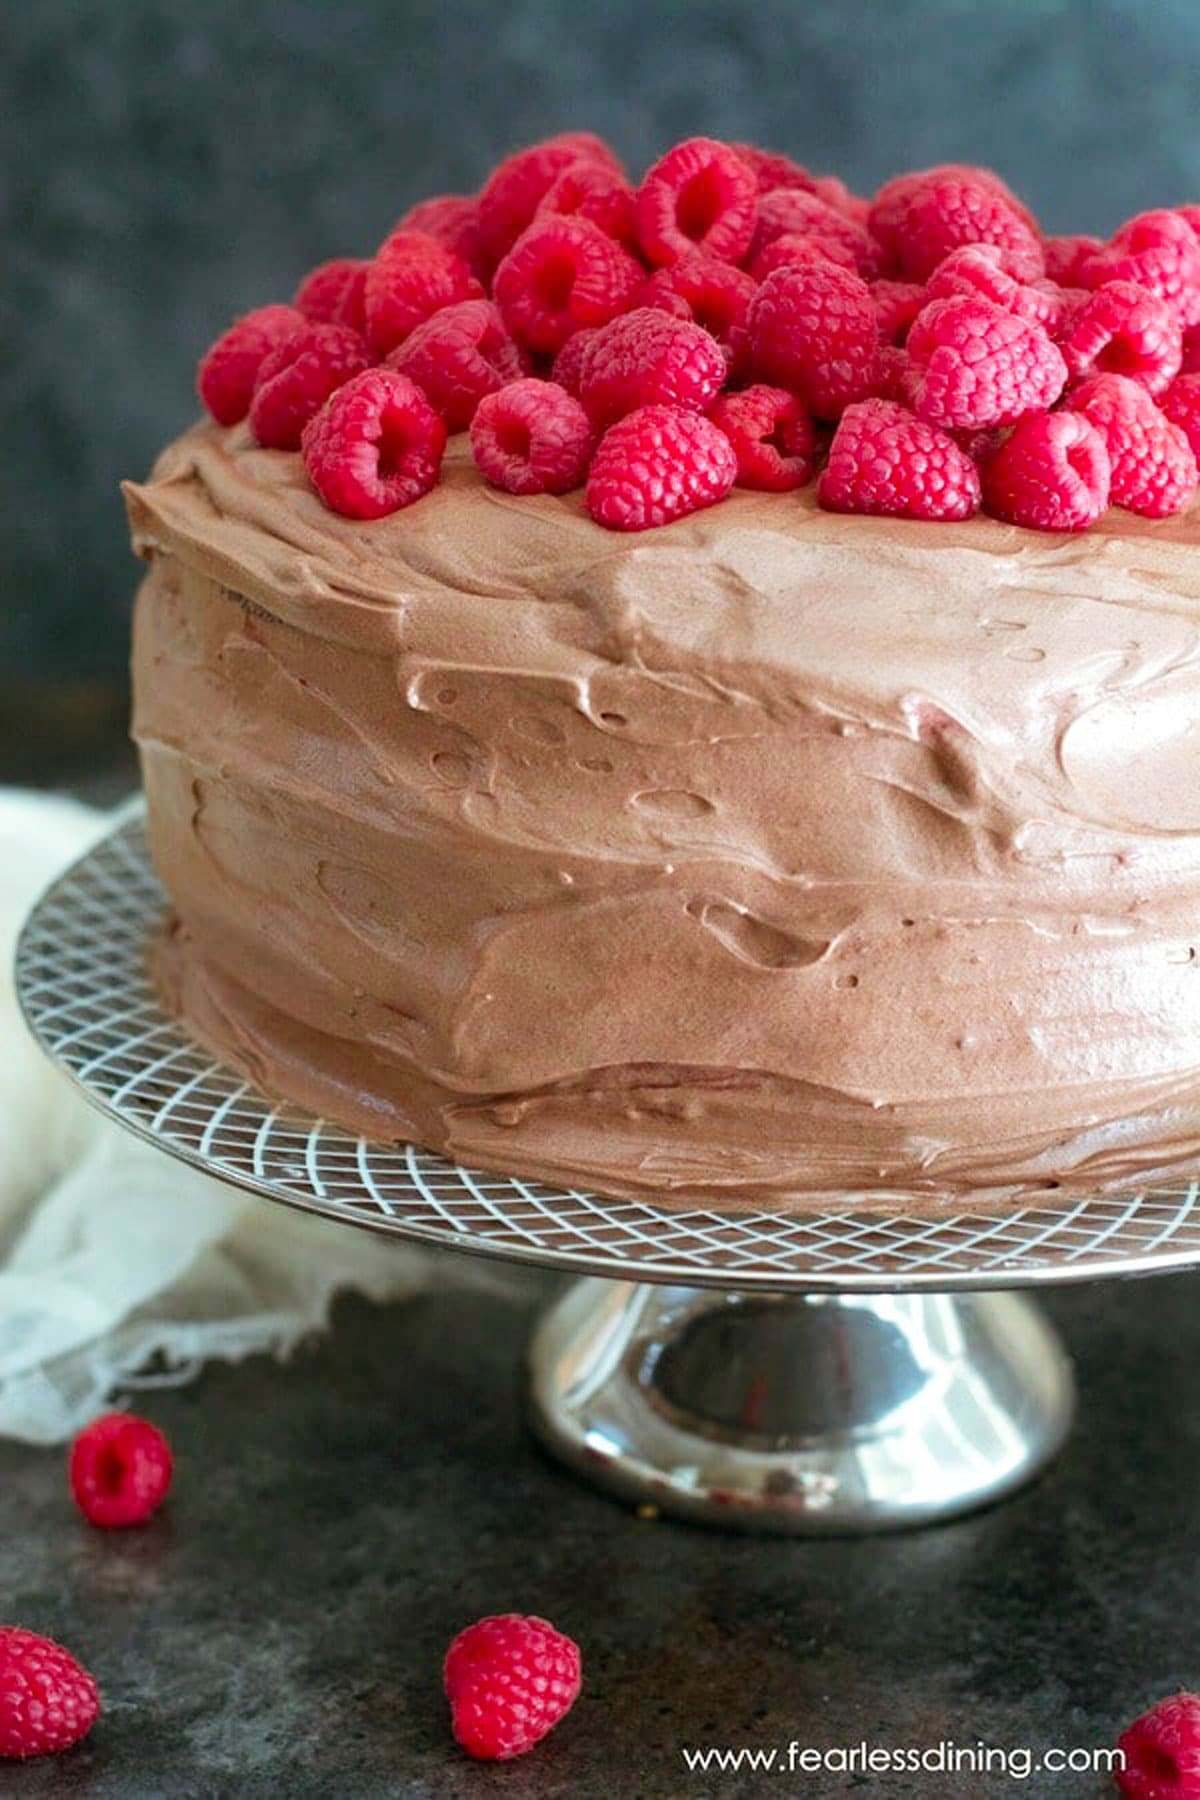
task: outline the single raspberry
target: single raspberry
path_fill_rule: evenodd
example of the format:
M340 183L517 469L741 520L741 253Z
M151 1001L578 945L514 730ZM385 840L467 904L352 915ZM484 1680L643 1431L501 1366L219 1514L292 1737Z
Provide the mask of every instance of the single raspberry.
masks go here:
M480 225L480 206L476 196L442 194L419 201L401 216L394 229L398 231L418 232L433 238L462 259L481 283L491 274L491 263L484 248Z
M725 346L744 323L748 306L756 291L756 282L750 275L730 264L700 253L695 253L653 273L640 288L637 299L640 306L657 308L694 321Z
M749 270L755 284L759 284L778 268L824 261L833 263L854 273L858 273L858 264L853 252L837 240L814 233L785 232L772 239L755 253Z
M595 225L582 217L550 216L537 218L498 266L493 286L494 297L512 337L533 351L554 354L578 327L603 325L628 307L643 279L643 269L633 257Z
M368 260L355 258L336 258L318 265L305 276L296 291L293 304L311 322L344 325L364 336L365 332L364 294Z
M622 176L607 166L586 159L568 165L557 178L540 203L535 216L551 214L586 218L632 253L636 254L638 247L636 223L636 198L634 190Z
M819 504L829 511L935 520L961 520L976 512L980 503L980 479L974 463L949 434L918 419L901 406L878 398L848 406L839 422L817 490Z
M1164 415L1184 432L1195 454L1200 458L1200 372L1191 372L1179 376L1166 391L1159 403Z
M444 307L465 300L483 297L483 289L463 258L429 235L418 231L396 230L385 240L370 266L365 281L365 312L368 341L379 356L386 355L422 322Z
M881 252L868 231L845 216L814 194L794 189L781 189L759 196L758 220L751 250L751 262L754 267L766 247L783 234L814 237L821 245L837 244L843 254L837 260L849 257L851 265L868 280L882 274Z
M1095 289L1088 301L1075 313L1061 344L1071 378L1078 381L1097 373L1117 373L1139 380L1153 396L1164 392L1180 369L1182 350L1181 332L1177 317L1164 299L1131 281L1110 281Z
M784 154L769 151L747 143L736 142L729 145L755 174L759 194L782 188L794 188L817 192L817 180L805 167Z
M1118 1789L1131 1800L1185 1800L1200 1795L1200 1695L1183 1692L1158 1701L1120 1735L1117 1746L1124 1754L1124 1767L1114 1775Z
M1080 272L1084 285L1095 288L1112 281L1131 281L1160 296L1171 308L1184 328L1200 323L1200 240L1186 219L1177 211L1162 209L1140 213L1121 227L1105 245L1084 263Z
M726 359L715 339L700 326L645 306L618 317L599 330L589 348L581 375L580 398L592 419L602 427L642 406L669 405L699 412L705 411L726 381Z
M200 362L197 373L197 393L209 413L221 426L230 426L242 420L248 412L259 367L266 355L286 338L306 329L309 321L293 306L274 304L255 309L239 318L212 344Z
M737 461L737 485L767 492L789 491L808 484L815 472L817 445L816 427L794 394L759 383L736 393L720 395L707 415L731 442Z
M302 449L306 469L317 493L331 510L346 516L364 519L379 518L410 504L429 492L438 480L446 438L446 425L419 387L399 371L385 367L368 368L336 391L304 430Z
M1087 528L1102 515L1108 504L1111 474L1108 452L1099 431L1078 413L1066 411L1024 416L983 465L982 476L984 508L995 517L1022 526L1051 531L1079 531Z
M750 248L757 216L758 190L756 174L729 145L710 138L696 137L677 144L648 171L637 193L637 222L641 249L650 262L666 266L698 250L726 261L738 263Z
M573 397L578 398L586 355L600 328L593 327L578 330L570 336L554 358L550 379Z
M460 1633L449 1646L444 1662L443 1683L451 1708L453 1737L473 1758L503 1761L524 1754L550 1732L570 1710L582 1687L581 1655L577 1644L540 1617L506 1614L483 1618Z
M562 171L580 160L588 160L621 175L620 163L604 141L588 132L562 133L516 152L497 165L479 195L479 225L484 248L494 267L508 252L533 219L542 200Z
M442 309L414 330L386 359L387 365L400 371L421 387L452 433L468 427L480 400L527 373L521 353L509 336L497 307L485 300L470 300Z
M918 375L913 397L914 410L924 419L943 428L972 428L1005 425L1028 413L1052 406L1066 383L1067 371L1062 354L1042 328L1001 310L983 297L956 296L931 302L914 321L906 341L906 351L917 367Z
M1189 329L1183 336L1181 362L1181 373L1190 373L1200 371L1200 326Z
M981 244L962 247L950 253L930 276L925 290L929 300L957 295L981 296L1005 311L1050 329L1060 313L1059 290L1056 285L1042 281L1026 284L1017 281L1003 269L1003 253L997 246Z
M1061 286L1070 288L1080 285L1083 266L1094 254L1104 248L1103 240L1086 234L1072 234L1043 238L1043 249L1046 276Z
M876 376L878 338L875 308L867 284L858 276L829 262L781 267L766 278L748 308L746 327L749 359L756 375L767 383L795 390L808 410L820 417L835 417L848 404L869 395Z
M994 179L981 180L976 174L937 170L915 177L900 177L901 189L889 184L877 196L870 215L870 231L896 259L901 277L923 282L952 250L964 245L983 243L996 245L1004 251L1006 269L1019 280L1030 281L1044 274L1044 261L1039 237L1027 216Z
M68 1463L69 1482L76 1504L91 1523L104 1528L125 1528L143 1523L163 1504L171 1484L173 1463L170 1448L163 1434L150 1422L127 1413L110 1413L96 1418L78 1434L71 1446Z
M1185 431L1170 421L1140 384L1117 374L1098 375L1071 392L1070 408L1088 419L1104 438L1111 466L1110 503L1151 518L1167 517L1181 510L1191 499L1197 485L1197 461Z
M911 324L926 303L924 287L919 284L882 279L870 284L871 295L876 309L878 333L882 343L897 345L903 344Z
M477 466L490 483L514 494L564 493L583 484L594 443L593 426L582 404L555 383L530 378L519 380L482 398L470 426L472 452Z
M18 1627L2 1626L0 1630L0 1759L18 1760L66 1751L88 1734L100 1713L96 1681L62 1646L50 1639Z
M987 166L949 163L922 170L908 171L889 179L879 190L869 205L867 224L872 233L890 255L896 256L909 202L913 195L923 192L931 183L944 179L958 179L985 188L1003 200L1032 228L1037 226L1033 216L998 174Z
M332 392L352 376L371 365L372 358L364 339L350 327L333 324L314 324L271 350L260 366L249 415L251 429L261 446L283 450L298 450L304 428Z
M718 502L728 493L737 475L737 457L726 435L706 417L667 406L647 406L627 415L605 433L593 458L586 487L586 503L591 516L607 528L632 531L662 525Z

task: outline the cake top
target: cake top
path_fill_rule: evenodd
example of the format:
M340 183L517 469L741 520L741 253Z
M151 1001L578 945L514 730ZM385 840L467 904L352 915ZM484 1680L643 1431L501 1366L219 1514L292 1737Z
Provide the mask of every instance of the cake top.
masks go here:
M308 273L290 303L267 304L233 323L200 362L198 391L217 424L247 424L265 451L300 452L305 478L327 510L364 522L422 504L442 480L448 436L467 431L474 466L493 488L527 502L575 493L595 524L624 532L663 526L750 489L774 512L875 514L944 526L983 511L1011 526L1066 533L1093 528L1113 506L1157 522L1181 513L1196 492L1200 425L1200 205L1145 211L1108 239L1049 236L994 171L958 164L898 175L869 200L775 152L699 137L674 145L634 185L609 146L588 132L567 132L506 157L475 195L439 195L409 208L372 258L337 257Z

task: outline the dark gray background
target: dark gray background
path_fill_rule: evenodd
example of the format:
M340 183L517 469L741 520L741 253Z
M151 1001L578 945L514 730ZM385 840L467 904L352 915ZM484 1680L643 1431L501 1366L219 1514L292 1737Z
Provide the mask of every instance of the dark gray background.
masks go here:
M115 488L119 476L143 472L161 442L189 419L196 354L235 311L288 293L307 264L340 251L369 251L408 202L432 190L475 187L495 158L515 143L570 123L607 132L636 171L670 140L698 131L767 141L868 191L897 167L953 157L994 162L1056 229L1108 229L1139 207L1200 197L1200 8L1191 0L1020 0L996 8L966 0L853 0L805 5L793 0L480 0L391 4L377 0L36 0L0 7L0 252L0 473L5 501L0 602L0 701L22 695L39 732L86 732L120 716L129 596L135 581Z

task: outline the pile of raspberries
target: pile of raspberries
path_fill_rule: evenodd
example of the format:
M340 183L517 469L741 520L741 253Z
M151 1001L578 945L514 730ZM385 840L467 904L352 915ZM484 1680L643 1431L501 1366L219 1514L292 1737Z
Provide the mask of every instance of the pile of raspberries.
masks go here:
M1143 212L1110 238L1044 236L1029 211L991 170L955 164L894 177L870 201L778 154L698 136L673 146L634 188L611 149L593 134L574 131L508 156L475 196L439 195L409 209L371 260L336 258L306 275L291 304L266 305L237 320L199 365L198 392L213 418L226 427L245 419L261 446L300 453L314 489L329 508L354 519L376 519L420 499L438 482L447 433L469 431L473 459L488 483L515 495L562 494L579 487L597 523L621 531L662 525L725 498L733 486L782 493L815 480L819 506L837 512L960 521L979 509L1016 525L1060 532L1087 529L1113 504L1154 519L1180 511L1195 493L1200 442L1200 205Z

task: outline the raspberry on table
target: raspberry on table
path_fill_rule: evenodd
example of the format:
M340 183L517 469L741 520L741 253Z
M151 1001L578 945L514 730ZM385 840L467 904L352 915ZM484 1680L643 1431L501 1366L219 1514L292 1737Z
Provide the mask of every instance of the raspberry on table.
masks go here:
M590 345L582 369L579 397L593 421L603 427L639 407L662 404L703 412L726 382L727 358L714 338L699 325L646 306L622 315L600 329Z
M554 355L578 327L603 325L629 306L645 275L639 262L587 218L553 215L536 218L500 264L493 283L493 296L513 338L531 350Z
M758 209L758 185L755 173L728 143L698 136L675 145L647 172L637 193L637 227L642 251L652 264L668 265L699 250L725 261L738 263L749 250L754 234Z
M1060 396L1068 375L1063 355L1042 328L1001 309L982 297L959 295L932 301L916 318L906 340L907 353L917 367L912 406L919 416L944 428L972 429L1010 424L1027 413L1045 410Z
M131 1414L117 1412L99 1416L79 1433L71 1446L68 1462L69 1485L77 1506L91 1523L104 1528L123 1528L142 1524L157 1511L165 1499L171 1483L173 1464L170 1448L163 1434L152 1423Z
M581 160L567 166L557 178L540 203L535 216L550 214L585 218L633 254L638 250L636 222L635 192L622 175L605 165L588 160Z
M1079 273L1084 285L1094 288L1111 281L1131 281L1158 295L1172 309L1185 329L1200 322L1200 239L1179 210L1159 209L1143 212L1125 223L1103 247L1084 262Z
M370 266L365 280L365 313L368 341L379 357L387 354L421 323L443 307L462 301L483 297L483 290L465 260L433 237L418 231L396 230L383 243Z
M1184 432L1196 456L1200 458L1200 371L1179 375L1166 391L1159 402L1163 415Z
M769 384L796 391L806 408L820 418L836 417L846 405L870 395L877 371L878 334L876 314L869 288L860 276L823 260L809 265L789 265L776 270L762 283L748 309L746 324L747 352L755 376Z
M1102 436L1088 420L1071 410L1054 413L1031 414L1019 420L1008 437L997 446L982 468L983 506L994 517L1021 526L1050 531L1081 531L1096 522L1108 506L1111 474L1109 456Z
M273 304L252 310L235 321L210 347L197 367L197 392L210 415L223 427L240 422L248 413L260 365L268 353L288 337L306 329L309 322L297 308L282 304Z
M492 173L479 194L479 228L484 249L494 267L508 252L533 219L542 200L563 170L583 159L622 175L620 163L604 140L588 132L566 132L529 146L504 159Z
M1110 503L1153 519L1177 514L1191 499L1198 483L1196 458L1186 432L1170 420L1141 384L1119 375L1107 374L1094 377L1071 392L1070 408L1088 419L1104 439L1111 465Z
M698 252L681 258L671 266L656 270L643 284L637 296L639 306L658 308L680 318L690 318L725 346L744 323L748 307L757 289L756 281L747 273L731 264Z
M443 1665L443 1687L450 1704L454 1738L469 1755L483 1760L507 1760L528 1752L566 1716L578 1696L583 1679L579 1646L541 1617L515 1614L487 1616L462 1631L449 1646Z
M442 416L450 432L462 431L469 425L480 399L526 374L525 360L508 333L498 310L491 302L472 299L441 309L412 332L386 359L387 366L397 369L417 384Z
M395 230L419 232L433 238L462 259L479 281L484 282L490 274L492 265L484 248L480 225L480 205L475 195L441 194L419 201L407 210L397 222Z
M1200 1794L1200 1694L1181 1692L1158 1701L1121 1733L1117 1746L1124 1754L1126 1766L1115 1774L1117 1789L1130 1800L1192 1800Z
M485 396L478 404L469 430L475 463L490 483L513 494L564 493L583 485L594 444L594 428L582 404L555 383L526 377Z
M350 327L333 324L313 324L305 331L288 338L267 355L260 366L249 415L250 426L258 443L266 447L290 451L299 449L303 429L332 392L352 376L371 365L372 357L364 339Z
M757 264L764 250L776 239L784 235L815 237L823 245L837 245L840 253L836 259L855 269L868 280L882 274L882 256L878 245L867 230L842 214L816 195L798 189L780 189L759 196L756 232L751 248L752 266Z
M393 368L377 367L368 369L337 389L304 430L302 449L306 470L318 495L330 509L347 517L377 519L415 502L437 484L447 434L445 423L416 383Z
M1097 252L1105 247L1102 239L1086 234L1072 234L1044 237L1043 244L1046 277L1064 287L1080 287L1083 266Z
M1153 397L1165 391L1180 370L1182 355L1182 336L1177 316L1162 297L1128 280L1113 280L1098 287L1072 317L1062 340L1062 349L1071 379L1078 381L1097 373L1118 373L1140 382Z
M551 371L551 379L573 397L578 399L584 363L591 344L598 334L598 326L579 329L571 335L555 356Z
M769 492L785 492L804 486L812 479L816 467L817 439L815 425L794 394L757 383L739 392L720 395L709 410L709 418L728 438L737 459L736 485Z
M871 296L876 309L878 334L883 344L902 345L914 320L926 303L925 288L920 284L880 278L870 284Z
M726 435L709 418L658 404L629 413L605 433L593 457L586 488L586 503L592 518L607 528L632 531L663 525L720 501L731 489L737 474L737 457Z
M980 505L980 477L973 461L948 433L917 419L901 405L875 398L847 407L838 425L817 488L818 503L827 510L846 513L896 516L928 520L962 520L973 514Z
M368 260L356 258L335 258L317 265L303 278L296 291L293 304L311 322L344 325L365 336L364 294Z
M793 188L817 192L817 179L802 165L784 154L766 150L744 142L732 142L729 147L753 170L760 194L777 189Z
M19 1760L65 1751L87 1736L100 1711L97 1683L69 1652L53 1640L18 1627L0 1625L0 1759Z
M869 222L872 233L896 259L898 273L904 278L923 282L952 250L968 244L993 244L1004 252L1006 270L1021 281L1030 281L1045 274L1041 241L1030 219L994 176L982 179L978 173L949 169L902 177L881 189L872 208Z

